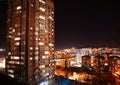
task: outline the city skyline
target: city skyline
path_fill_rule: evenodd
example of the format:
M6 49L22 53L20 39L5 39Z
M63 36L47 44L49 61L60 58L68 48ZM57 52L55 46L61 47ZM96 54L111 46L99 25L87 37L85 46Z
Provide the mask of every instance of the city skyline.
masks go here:
M119 31L119 20L120 18L119 13L120 15L119 8L120 8L119 3L110 1L109 2L101 1L91 2L93 1L82 1L76 0L75 2L66 0L56 0L54 1L55 7L55 36L56 34L55 41L55 49L59 49L70 48L74 46L77 47L102 47L111 46L115 47L119 45L120 34ZM1 47L5 47L5 40L6 36L5 34L6 30L5 29L6 25L5 23L7 6L6 0L2 0L0 4L1 7L0 10L2 10L0 13L0 19L1 23L0 26L5 30L1 30L0 35L0 43ZM4 7L6 10L3 10Z
M120 20L120 13L119 11L120 7L119 3L111 1L89 1L74 0L76 1L70 0L0 0L0 29L1 27L0 36L0 61L1 59L0 66L0 74L1 79L0 84L11 84L13 81L15 85L15 82L19 84L25 83L29 85L79 85L83 84L98 85L104 84L102 85L120 85L120 30L119 32L120 24L119 26ZM2 76L1 74L6 74Z

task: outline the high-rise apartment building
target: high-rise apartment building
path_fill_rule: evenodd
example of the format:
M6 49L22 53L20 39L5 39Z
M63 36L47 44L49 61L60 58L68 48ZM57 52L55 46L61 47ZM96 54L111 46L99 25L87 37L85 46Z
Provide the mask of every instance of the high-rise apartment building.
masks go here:
M54 7L53 0L8 0L8 18L7 22L8 26L7 33L7 51L8 53L6 57L6 73L10 76L19 79L19 80L28 82L31 85L54 85L55 80L54 79Z

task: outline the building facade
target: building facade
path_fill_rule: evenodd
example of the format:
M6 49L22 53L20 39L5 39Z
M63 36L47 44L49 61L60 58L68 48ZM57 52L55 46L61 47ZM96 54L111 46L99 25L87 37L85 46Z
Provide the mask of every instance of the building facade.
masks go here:
M28 82L31 85L43 85L44 82L44 85L54 85L55 80L54 79L54 5L52 0L8 0L8 14L7 25L8 23L7 30L7 47L6 66L6 73L10 76L19 79L19 80Z

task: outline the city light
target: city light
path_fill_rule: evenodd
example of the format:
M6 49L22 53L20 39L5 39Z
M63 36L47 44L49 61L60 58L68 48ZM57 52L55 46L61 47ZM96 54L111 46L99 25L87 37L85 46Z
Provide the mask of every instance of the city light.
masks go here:
M80 82L86 83L87 82L92 83L93 80L99 76L96 74L100 74L103 75L108 78L107 76L111 76L113 77L115 76L118 80L120 77L120 70L119 72L120 66L120 49L118 48L82 48L78 49L74 48L75 49L71 48L70 49L66 49L60 50L55 52L55 61L56 61L55 65L56 67L55 74L59 76L61 75L65 77L66 78ZM116 50L117 50L117 53L111 52L115 50ZM87 81L87 79L92 81L91 82ZM67 70L65 70L65 68L69 69L69 71ZM74 72L72 71L71 70L71 69L75 71ZM103 52L101 55L101 51ZM76 69L78 70L74 70L74 68ZM109 74L110 73L112 74Z
M4 66L5 64L5 63L0 65L2 67L4 67L6 73L6 74L19 80L25 81L29 84L31 85L31 83L37 85L38 85L38 82L42 84L39 85L55 85L54 70L54 26L54 13L53 14L50 12L54 12L54 3L53 0L38 0L26 1L18 0L14 2L14 4L9 1L8 2L8 9L7 28L7 43L6 47L7 49L5 57L6 57L6 69ZM44 80L45 80L45 82L41 82Z
M0 58L0 69L5 69L5 58Z
M7 11L3 9L2 12L6 11L6 17L0 14L2 18L2 21L7 23L2 23L1 28L7 29L6 30L6 40L2 38L0 40L5 42L1 42L1 48L5 44L6 49L0 49L0 73L11 79L8 81L13 83L14 79L18 81L17 83L25 82L26 84L33 85L70 85L70 82L74 82L73 85L120 85L120 63L119 32L118 30L113 30L118 33L111 33L112 29L111 31L112 26L108 26L109 30L102 29L107 27L105 22L109 25L116 24L113 20L113 24L108 24L109 22L105 19L107 15L113 15L111 9L110 9L108 13L107 9L112 7L107 5L106 3L102 4L102 8L100 2L98 7L92 5L93 7L87 3L84 4L80 3L85 7L79 7L84 9L82 10L78 10L73 3L74 1L70 4L71 8L66 5L71 2L69 1L65 6L70 10L64 10L64 5L61 6L53 3L60 0L18 0L16 0L13 4L13 0L6 0L7 2L6 6ZM55 21L62 21L58 19L62 19L64 21L60 23L69 28L64 28L64 26L58 26L60 30L54 30L56 26L57 29L57 25ZM60 13L66 13L70 11L70 13L64 15L57 18ZM86 31L85 28L95 28L90 34L91 29ZM64 48L74 44L76 47L68 48ZM114 7L115 3L114 2L112 10L116 11L116 8ZM99 43L95 42L97 40L104 45L98 45ZM62 40L61 35L65 37L66 39ZM60 42L64 43L68 45L61 45ZM102 35L97 38L97 34L101 34ZM64 20L66 16L69 21ZM75 13L80 11L80 15ZM100 23L104 17L102 25ZM64 33L59 31L64 29ZM56 9L56 15L53 14ZM57 34L59 39L55 38ZM90 42L91 46L86 43ZM72 23L73 26L68 27ZM78 28L80 28L81 31L78 31ZM0 2L0 3L4 3L6 1ZM91 12L89 16L88 11ZM5 36L2 32L3 30L1 32L3 36ZM112 44L110 40L114 38L112 41ZM76 0L75 2L76 6L77 4ZM53 8L55 4L56 8ZM100 12L97 14L94 12ZM69 35L68 31L71 31ZM99 33L95 32L99 30ZM84 39L82 41L78 39ZM56 43L55 40L59 40ZM6 79L3 75L3 79ZM87 9L85 8L88 4ZM79 21L79 26L78 22L73 21ZM86 12L87 14L82 14ZM72 27L75 28L76 29L72 29ZM57 49L57 44L59 46ZM72 14L73 18L70 15ZM116 42L118 45L117 47ZM62 6L62 12L61 11ZM53 19L56 18L56 20ZM84 28L84 30L81 29ZM112 35L107 34L113 34ZM3 7L5 6L0 6ZM92 20L92 25L91 23ZM0 84L1 85L1 81Z

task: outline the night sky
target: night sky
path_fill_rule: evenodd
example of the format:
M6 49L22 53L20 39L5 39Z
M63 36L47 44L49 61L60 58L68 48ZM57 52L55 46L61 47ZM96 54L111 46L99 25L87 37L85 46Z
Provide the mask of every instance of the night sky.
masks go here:
M110 1L105 2L106 0L101 1L103 0L98 1L98 0L92 2L92 0L57 0L53 1L55 2L55 45L56 49L70 48L74 46L77 47L107 47L111 46L115 47L119 45L120 35L120 30L119 32L120 26L120 3L116 2L113 2L113 0L108 0ZM0 41L0 47L5 47L6 25L7 6L7 1L5 0L0 0Z

